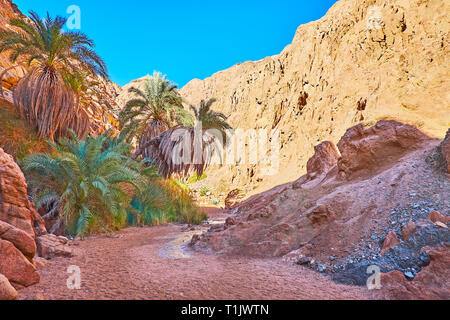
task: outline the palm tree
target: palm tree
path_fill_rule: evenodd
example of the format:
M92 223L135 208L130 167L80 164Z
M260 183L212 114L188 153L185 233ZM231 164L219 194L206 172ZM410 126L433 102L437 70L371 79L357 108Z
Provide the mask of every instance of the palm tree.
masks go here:
M207 101L201 100L199 109L192 105L190 107L194 114L197 122L201 123L202 128L209 130L210 129L216 129L223 132L227 129L231 129L231 126L226 122L227 118L223 113L217 112L211 110L212 105L216 102L216 98L212 98Z
M146 151L147 156L154 164L158 169L159 174L167 179L175 173L183 176L187 175L192 168L198 176L202 175L204 171L209 165L218 145L217 136L207 131L213 129L220 131L222 135L222 144L224 140L226 129L231 129L231 126L226 122L227 118L223 113L215 112L211 108L216 99L211 99L207 101L201 100L199 108L189 106L194 113L197 124L194 126L176 126L144 144L133 154L132 159L135 159ZM185 148L185 139L190 139L190 148L191 154L188 161L179 161L180 157L184 157ZM195 158L195 143L201 143L202 154L200 159ZM201 141L196 141L196 130L201 123Z
M53 203L54 210L48 214L55 214L66 228L66 232L72 235L83 236L89 229L100 226L104 231L116 227L121 227L127 216L126 212L134 192L141 189L148 182L147 178L152 168L143 169L143 164L129 159L130 146L119 139L112 139L108 133L94 138L89 137L82 141L72 132L72 139L59 139L59 144L51 143L54 155L44 154L34 154L22 159L21 166L28 179L37 209L46 204ZM127 188L132 188L130 192Z
M9 23L20 31L4 30L0 32L0 52L10 52L9 58L12 63L19 61L25 63L28 69L27 75L19 81L14 92L14 104L20 115L36 127L39 136L49 138L52 142L56 139L67 135L67 129L73 128L81 137L85 126L86 118L77 115L73 90L65 81L68 76L82 70L91 75L99 75L108 79L107 69L104 62L93 49L95 43L81 32L62 31L67 19L60 17L52 19L49 15L43 20L34 12L30 12L30 19L12 19Z
M158 136L169 129L174 122L181 122L186 121L186 114L182 106L182 98L176 91L177 85L169 81L167 77L158 72L154 72L153 77L145 79L143 90L133 87L129 89L129 92L135 94L136 98L129 100L120 114L119 119L122 132L125 132L130 139L137 137L140 147L152 139ZM144 157L147 155L144 149Z

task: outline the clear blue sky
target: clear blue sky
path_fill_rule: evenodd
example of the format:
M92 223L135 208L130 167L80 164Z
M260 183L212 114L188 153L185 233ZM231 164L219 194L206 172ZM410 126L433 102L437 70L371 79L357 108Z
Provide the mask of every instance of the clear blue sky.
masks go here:
M81 30L96 42L96 51L106 60L112 80L122 86L134 79L150 74L155 70L161 71L181 87L194 78L204 79L216 72L230 67L235 64L251 60L258 60L281 52L283 48L291 42L299 25L321 18L336 1L332 0L171 0L108 0L13 0L25 15L31 9L43 16L48 11L52 16L59 15L70 16L66 12L69 5L78 5L81 10Z

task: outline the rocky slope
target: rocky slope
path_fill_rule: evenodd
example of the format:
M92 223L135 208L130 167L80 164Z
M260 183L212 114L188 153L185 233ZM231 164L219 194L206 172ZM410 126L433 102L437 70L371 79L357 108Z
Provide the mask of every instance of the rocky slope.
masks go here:
M430 138L412 126L393 121L381 121L369 129L359 125L348 130L336 146L330 142L324 142L317 147L314 155L308 162L308 173L293 183L282 185L237 204L230 211L236 215L228 219L224 225L217 225L201 236L191 240L194 248L230 255L268 257L285 256L285 260L308 266L329 275L336 281L348 284L365 285L368 276L365 272L370 265L378 265L382 272L399 271L411 280L435 257L448 273L448 268L445 264L449 252L446 248L450 242L449 222L450 191L450 171L447 171L448 139L443 142ZM436 297L444 298L449 296L450 290L449 286L442 286ZM438 255L429 254L430 248L442 247Z
M69 242L66 238L48 234L43 220L28 198L26 180L21 170L12 157L0 148L0 300L17 298L18 294L16 290L36 284L41 280L38 269L44 262L43 258L48 259L58 256L71 256L73 251L69 246Z
M322 19L299 27L292 43L285 48L281 54L258 61L239 64L227 70L219 72L204 80L193 80L179 91L189 102L196 104L201 99L216 97L218 101L214 108L230 116L229 120L233 127L246 129L259 128L270 130L277 129L281 132L281 161L279 174L272 176L264 176L259 165L242 165L235 167L214 168L208 172L208 179L203 183L217 196L239 187L250 195L293 180L306 171L306 164L318 142L326 140L337 143L347 129L359 123L373 126L378 120L393 119L414 125L432 137L442 138L450 125L449 22L447 18L450 11L449 2L444 0L341 0L334 5Z

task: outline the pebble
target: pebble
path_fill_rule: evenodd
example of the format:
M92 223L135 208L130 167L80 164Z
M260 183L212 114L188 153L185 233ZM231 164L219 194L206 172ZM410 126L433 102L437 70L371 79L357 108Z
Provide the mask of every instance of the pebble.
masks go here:
M409 272L405 272L404 275L409 279L414 279L414 274L412 272L408 271Z

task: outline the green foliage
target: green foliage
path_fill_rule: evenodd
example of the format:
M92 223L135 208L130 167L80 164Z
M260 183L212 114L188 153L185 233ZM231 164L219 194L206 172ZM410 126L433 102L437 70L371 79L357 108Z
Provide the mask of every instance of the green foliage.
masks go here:
M146 183L146 177L152 176L152 168L142 169L144 164L129 160L130 146L122 141L113 139L107 134L95 138L89 137L82 141L72 132L72 139L60 139L58 144L50 143L55 155L43 154L33 154L23 159L20 163L35 196L34 200L36 207L53 201L58 204L68 232L71 235L82 236L94 230L101 230L108 231L120 228L124 223L127 217L126 212L131 199L127 187L133 191L138 190Z
M180 222L192 224L199 224L208 218L206 214L195 205L190 195L177 180L165 180L159 179L153 181L141 192L135 197L132 203L133 208L130 212L130 222L134 224L145 225L155 225L170 222Z

